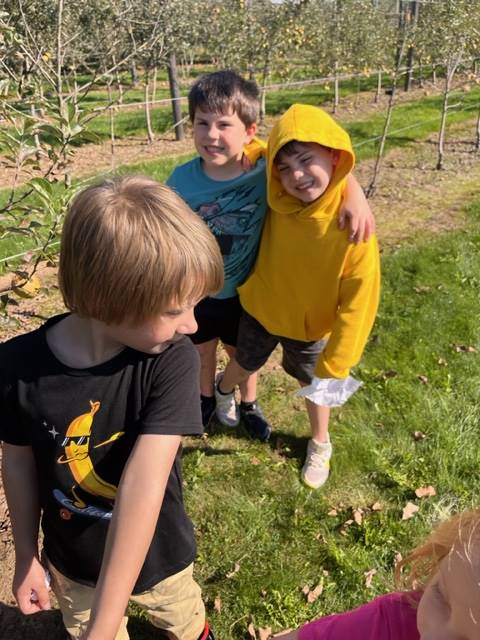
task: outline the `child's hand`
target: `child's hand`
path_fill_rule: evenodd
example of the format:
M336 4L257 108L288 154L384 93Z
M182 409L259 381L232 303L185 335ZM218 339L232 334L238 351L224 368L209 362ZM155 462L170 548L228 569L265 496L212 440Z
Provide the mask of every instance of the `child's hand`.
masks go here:
M348 225L350 228L350 240L356 243L365 242L375 233L375 219L371 210L367 203L364 210L360 212L358 211L355 212L345 207L340 211L338 221L340 229L344 229Z
M50 602L48 581L46 571L37 558L35 558L29 563L17 564L13 582L13 593L17 601L19 607L22 613L28 615L41 611L51 609Z
M339 215L338 221L340 229L344 229L348 223L350 229L349 239L355 243L366 242L371 235L375 233L375 220L368 201L360 185L354 176L350 174L347 179L347 187L345 193L345 197Z

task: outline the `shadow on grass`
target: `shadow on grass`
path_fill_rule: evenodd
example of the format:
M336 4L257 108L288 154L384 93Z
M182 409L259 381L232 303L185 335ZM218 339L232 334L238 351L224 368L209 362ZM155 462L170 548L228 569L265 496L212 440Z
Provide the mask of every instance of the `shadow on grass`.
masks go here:
M0 637L5 640L22 640L35 638L35 640L66 640L68 637L63 624L61 615L59 610L54 610L46 611L29 616L23 615L17 607L0 602Z

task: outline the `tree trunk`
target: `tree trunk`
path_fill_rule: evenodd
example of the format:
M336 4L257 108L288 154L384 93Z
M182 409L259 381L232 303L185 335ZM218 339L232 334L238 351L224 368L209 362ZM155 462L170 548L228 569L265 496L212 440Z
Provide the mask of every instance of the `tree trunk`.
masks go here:
M136 64L134 60L130 63L130 70L131 80L133 87L137 87L138 83L138 74Z
M449 59L446 66L446 73L442 105L441 123L440 125L438 145L438 156L436 169L440 171L443 167L445 135L448 107L449 95L454 75L462 57L463 51L463 47L455 53L455 56Z
M182 115L180 99L180 94L177 75L177 69L175 52L169 56L169 61L167 67L170 90L170 94L172 99L172 112L174 121L175 133L175 137L177 141L181 141L184 139L185 135L182 119Z
M476 137L475 148L476 152L480 152L480 109L479 109L477 117L476 130Z
M337 110L339 103L339 80L338 63L339 62L335 61L334 70L334 99L332 112L335 114Z
M407 65L405 80L404 89L407 93L411 88L413 76L414 49L414 45L410 44L407 54ZM410 6L407 10L407 19L411 25L410 29L413 37L415 33L416 25L418 17L419 4L417 0L413 0L410 4Z
M375 193L386 141L391 120L394 104L394 100L396 93L400 67L402 62L407 38L407 30L404 29L402 37L397 48L397 61L392 81L392 86L390 95L382 134L377 152L373 175L369 184L366 190L366 198L372 197Z
M149 74L148 70L145 71L144 88L144 101L145 117L147 134L147 138L148 144L153 143L154 139L154 134L152 128L151 122L151 118L149 90Z
M155 64L153 76L152 90L151 101L153 105L155 104L156 100L157 84L158 68L157 64Z
M382 84L382 72L378 70L377 81L377 86L375 95L374 99L374 103L377 104L379 100L381 92Z
M110 140L111 162L111 170L114 171L115 169L115 125L114 121L115 117L115 107L113 106L111 82L108 82L107 88L108 92L109 103L110 103L109 109L110 131Z

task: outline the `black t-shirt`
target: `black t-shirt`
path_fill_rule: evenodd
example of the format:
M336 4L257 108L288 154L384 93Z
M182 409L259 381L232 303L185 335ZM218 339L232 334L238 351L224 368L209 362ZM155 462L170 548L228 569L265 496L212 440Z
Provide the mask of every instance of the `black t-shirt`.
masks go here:
M199 399L199 364L196 349L188 338L182 338L158 355L149 355L127 348L105 363L86 369L70 369L55 358L46 342L46 329L66 316L55 316L39 329L0 344L0 438L8 444L32 446L37 466L45 552L55 567L66 576L81 583L94 586L98 578L117 485L136 439L141 434L191 435L202 433ZM139 593L188 566L194 560L195 548L193 528L183 506L180 447L171 470L154 536L133 592Z

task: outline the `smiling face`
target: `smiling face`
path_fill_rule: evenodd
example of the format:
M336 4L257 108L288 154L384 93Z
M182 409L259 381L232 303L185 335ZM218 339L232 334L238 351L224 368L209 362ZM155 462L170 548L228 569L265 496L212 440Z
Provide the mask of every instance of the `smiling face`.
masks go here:
M195 333L198 327L194 315L194 306L189 304L184 306L173 306L163 313L150 319L139 322L130 322L126 321L120 324L112 325L104 325L103 330L104 335L111 341L121 346L126 346L141 352L149 354L157 354L163 351L172 343L180 339L183 335Z
M428 584L420 601L417 614L417 624L421 640L478 640L480 636L480 572L478 568L479 551L478 547L467 555L463 546L456 544L448 556L442 559L437 572Z
M283 148L277 154L275 158L275 164L279 173L280 180L284 190L304 203L308 204L314 201L324 193L328 186L334 171L337 155L336 151L312 142L302 142L294 141L288 145L287 149Z
M242 159L244 146L251 141L256 132L256 125L252 124L248 126L244 124L238 115L231 109L225 113L206 112L196 108L193 124L193 136L195 147L203 161L203 169L208 176L216 180L228 180L237 177L243 173Z

